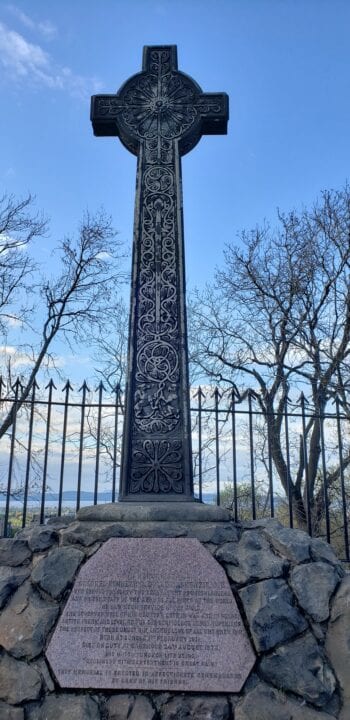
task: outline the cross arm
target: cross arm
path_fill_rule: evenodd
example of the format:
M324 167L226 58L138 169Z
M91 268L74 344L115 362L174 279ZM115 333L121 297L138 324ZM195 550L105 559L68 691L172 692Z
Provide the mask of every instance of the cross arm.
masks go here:
M227 125L229 117L229 99L227 93L204 93L199 97L198 106L202 119L202 134L216 135L217 134L227 134Z
M118 116L122 108L118 95L114 94L105 95L96 95L91 97L91 107L90 118L92 123L94 135L97 136L119 136L118 123Z

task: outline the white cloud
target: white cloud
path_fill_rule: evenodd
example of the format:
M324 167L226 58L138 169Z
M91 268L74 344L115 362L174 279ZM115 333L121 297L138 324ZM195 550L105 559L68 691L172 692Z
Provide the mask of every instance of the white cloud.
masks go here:
M7 4L6 8L18 21L28 29L33 31L37 31L47 40L51 40L55 36L57 32L56 28L51 21L47 20L36 22L30 17L17 7L11 4Z
M56 64L50 54L43 50L39 45L31 43L22 35L10 29L4 24L0 22L0 63L3 67L7 75L13 81L31 83L53 89L65 91L73 96L84 99L101 88L100 84L96 79L75 74L70 68Z

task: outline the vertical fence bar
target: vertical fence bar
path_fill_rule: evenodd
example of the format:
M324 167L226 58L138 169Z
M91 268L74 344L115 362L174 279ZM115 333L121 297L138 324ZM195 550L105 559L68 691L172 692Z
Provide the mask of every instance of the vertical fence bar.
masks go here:
M22 386L18 378L13 387L15 393L13 401L12 410L13 418L11 435L10 456L9 461L8 476L6 502L4 520L4 537L8 537L8 523L10 504L11 490L13 470L13 466L15 449L15 442L17 418L17 410L19 391Z
M42 485L41 501L40 518L40 524L44 524L45 514L45 508L46 486L47 477L48 459L49 444L50 426L51 420L52 398L53 388L57 389L52 379L48 384L45 389L49 388L48 404L47 408L46 431L44 454L43 474Z
M105 389L103 384L101 380L98 387L99 394L98 395L98 411L97 426L96 449L95 472L94 495L94 505L97 505L98 493L99 467L100 463L100 443L101 427L102 405L102 399L103 391Z
M290 528L293 528L293 499L291 483L291 477L289 441L289 425L288 402L288 398L286 395L284 403L284 421L285 431L286 453L286 469L287 475L286 482L288 503L289 517L289 524Z
M251 486L252 508L252 517L254 521L256 518L256 502L255 485L254 462L254 453L253 430L253 420L252 401L252 397L250 389L248 392L248 406L249 428L249 435L250 457L250 466Z
M119 382L114 389L115 397L115 407L114 428L113 451L113 458L112 481L112 503L115 503L116 493L116 478L117 460L118 438L119 407L120 399L120 387Z
M270 424L272 422L274 422L274 416L272 412L272 417L267 416L268 423L267 427L268 433L268 471L269 483L270 505L270 515L273 519L274 515L274 501L273 478L272 455L272 444Z
M321 412L320 419L320 428L321 450L322 475L323 481L323 489L325 510L326 530L327 543L330 543L330 522L329 507L328 490L327 477L326 462L325 451L324 428L324 419L325 421L324 411Z
M343 512L344 534L345 551L346 561L350 563L349 548L349 537L347 513L347 507L345 485L344 471L343 450L342 436L341 432L340 413L340 405L338 396L336 396L336 405L337 427L338 445L339 457L340 477L341 483L342 505Z
M307 521L308 531L311 537L313 533L311 512L309 479L308 464L307 442L306 433L306 428L305 405L305 397L303 393L301 393L300 399L302 418L302 434L303 456L305 475L306 498L307 510Z
M31 462L32 442L34 421L35 403L35 398L36 390L39 387L35 379L34 381L32 389L30 414L28 436L27 457L26 464L25 481L23 502L22 523L22 528L24 528L26 524L27 512L28 496L29 488L30 472Z
M89 389L86 382L85 380L78 392L82 391L81 415L80 428L79 454L78 463L77 495L76 502L76 511L78 511L80 507L81 488L82 468L83 455L84 433L85 408L86 404L86 394Z
M202 399L204 395L202 391L201 386L199 386L197 396L198 394L198 453L198 462L199 484L199 501L202 502L203 496L203 490L202 467Z
M215 443L216 465L216 497L217 495L216 503L219 507L220 503L220 465L219 442L219 400L221 396L217 387L216 387L214 392L215 408L214 406L215 418Z
M69 397L69 392L73 389L68 379L65 385L61 391L65 391L64 408L64 413L62 435L61 461L60 466L59 492L58 509L58 516L61 516L62 512L63 484L64 480L65 458L66 448L67 426L68 417Z
M237 463L236 430L236 413L235 392L232 388L231 397L231 420L232 442L232 461L233 483L233 502L234 518L236 523L238 520L238 507L237 484Z

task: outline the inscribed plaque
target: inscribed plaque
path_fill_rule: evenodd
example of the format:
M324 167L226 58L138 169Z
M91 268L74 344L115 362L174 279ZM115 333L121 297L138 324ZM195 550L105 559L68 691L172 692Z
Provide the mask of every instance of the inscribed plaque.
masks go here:
M186 691L239 692L256 659L250 644L237 606L224 571L197 539L133 538L115 538L108 541L81 569L47 650L47 657L61 687L74 688L136 689Z

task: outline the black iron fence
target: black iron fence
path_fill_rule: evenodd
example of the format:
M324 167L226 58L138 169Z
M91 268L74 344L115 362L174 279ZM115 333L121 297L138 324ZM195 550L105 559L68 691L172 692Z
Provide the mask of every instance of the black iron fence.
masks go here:
M200 501L229 505L236 521L274 517L290 527L300 527L331 542L340 557L349 561L349 543L350 443L349 420L337 399L321 415L315 413L302 395L296 403L286 400L279 414L265 415L253 393L238 397L231 390L222 392L218 388L198 387L191 390L192 440L195 495ZM124 408L123 394L119 386L108 392L102 384L92 390L85 382L75 390L69 382L57 388L52 380L42 390L35 384L25 402L21 402L21 385L19 379L8 392L0 381L0 515L2 534L6 535L34 520L44 522L50 514L59 515L73 513L83 505L117 501Z

